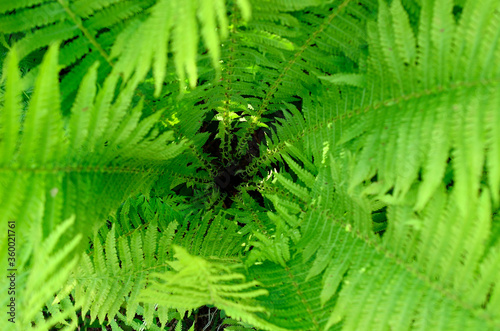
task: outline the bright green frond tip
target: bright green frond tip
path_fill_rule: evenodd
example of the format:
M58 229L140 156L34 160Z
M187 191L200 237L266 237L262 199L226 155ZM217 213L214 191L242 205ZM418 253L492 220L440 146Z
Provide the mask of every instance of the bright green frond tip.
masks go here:
M180 311L189 311L205 305L213 305L225 311L231 316L238 317L253 323L262 324L254 314L258 312L265 312L264 308L257 305L255 298L269 294L267 290L259 288L260 284L255 281L245 282L245 276L234 271L238 266L209 261L203 258L191 255L182 247L174 246L176 260L168 263L174 269L169 272L152 274L150 283L138 298L144 302L153 303L176 309Z

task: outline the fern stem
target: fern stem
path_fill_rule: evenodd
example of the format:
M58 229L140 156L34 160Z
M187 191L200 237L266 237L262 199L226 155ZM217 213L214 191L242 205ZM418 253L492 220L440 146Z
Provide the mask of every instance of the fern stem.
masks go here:
M223 114L223 132L220 131L222 156L225 160L229 160L229 154L231 151L231 141L227 138L231 139L232 135L229 134L231 130L230 131L231 119L229 113L231 109L232 89L232 79L231 81L233 67L234 57L234 45L236 42L234 38L234 34L237 33L236 30L237 21L236 16L236 6L234 3L231 13L231 22L232 20L231 34L232 38L230 39L231 45L229 49L229 56L227 69L224 76L221 80L225 80L227 83L224 94L225 98ZM227 128L229 125L229 131Z

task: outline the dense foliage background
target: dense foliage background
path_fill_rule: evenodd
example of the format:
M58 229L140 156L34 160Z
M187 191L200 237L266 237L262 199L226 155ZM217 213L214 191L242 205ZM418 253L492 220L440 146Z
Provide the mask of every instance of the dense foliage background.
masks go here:
M20 0L0 1L0 245L2 330L110 329L122 330L500 330L500 2L494 0Z

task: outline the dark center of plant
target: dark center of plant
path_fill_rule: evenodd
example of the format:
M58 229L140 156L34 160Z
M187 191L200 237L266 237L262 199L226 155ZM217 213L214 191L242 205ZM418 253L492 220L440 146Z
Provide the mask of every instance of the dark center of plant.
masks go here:
M203 147L203 151L213 157L212 163L218 171L217 175L214 179L215 186L224 197L224 205L227 209L231 206L233 197L238 193L240 185L248 181L250 178L245 177L242 173L254 158L259 156L259 145L264 138L264 131L261 129L256 130L249 140L247 153L239 158L235 157L236 153L230 153L230 160L224 159L224 152L222 148L220 138L215 138L217 131L217 122L213 121L202 125L200 132L210 132L210 136ZM234 152L238 143L236 134L232 134L231 148Z

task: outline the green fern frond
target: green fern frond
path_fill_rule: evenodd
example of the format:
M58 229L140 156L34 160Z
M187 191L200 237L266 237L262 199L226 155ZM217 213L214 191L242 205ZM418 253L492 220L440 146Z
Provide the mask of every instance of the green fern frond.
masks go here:
M292 101L293 96L303 97L311 92L316 93L321 90L317 75L329 74L341 70L347 70L353 65L344 59L337 64L325 55L335 53L331 48L338 49L339 54L348 50L343 43L351 45L356 40L359 44L354 46L351 52L352 59L359 60L359 56L363 53L360 49L366 44L364 25L377 5L366 0L363 4L345 1L339 4L331 5L328 11L315 12L314 10L299 12L301 34L289 39L297 46L290 52L281 52L281 58L269 58L274 64L273 70L279 62L279 69L272 78L271 72L263 70L264 75L270 79L266 93L261 102L257 105L253 120L249 122L248 127L243 128L244 132L239 142L237 151L241 156L246 150L246 144L251 133L256 129L261 117L267 112L272 112L280 108L279 104L275 105L275 100L284 101ZM257 10L262 6L263 10L270 11L267 4L256 2L254 12L257 17ZM285 11L290 10L277 7L273 11ZM333 30L338 39L332 41ZM301 82L301 89L297 89L297 82ZM344 35L339 34L338 31L346 31Z
M499 188L497 162L498 132L496 117L498 105L498 61L494 61L494 55L499 49L498 36L499 24L497 3L491 1L478 6L466 6L458 24L452 16L450 2L446 8L440 8L440 2L424 2L419 27L418 37L415 37L400 2L395 0L389 8L381 4L378 22L371 31L370 44L372 51L367 74L367 86L380 86L376 89L359 91L372 94L371 102L358 105L370 112L364 121L367 133L352 182L351 188L377 173L378 179L366 192L383 196L393 186L393 199L400 200L417 180L421 171L422 178L416 208L421 210L444 177L448 156L454 172L454 189L462 212L468 213L471 206L477 204L479 187L483 174L483 168L487 167L487 180L491 188L492 197L497 205ZM470 26L469 19L475 15L483 24ZM474 73L467 70L456 71L458 67L478 69ZM469 60L472 55L478 65L471 66ZM489 34L485 30L487 25L494 28ZM468 29L467 38L463 38L464 29ZM357 97L354 92L347 97Z
M201 24L201 33L215 68L219 71L220 39L227 37L228 25L225 10L225 1L193 1L175 2L161 0L150 9L152 15L143 22L137 22L129 27L118 38L112 50L111 57L121 56L117 63L118 70L124 74L125 79L129 78L133 70L136 74L135 79L141 81L152 66L155 80L155 95L159 96L165 76L169 41L172 40L174 59L182 91L186 77L193 88L197 81L196 56L198 49L198 36L197 17ZM248 7L247 3L243 0L239 6ZM156 45L159 49L150 46ZM182 24L176 23L178 19Z
M144 239L140 232L124 233L117 238L115 228L111 229L108 233L103 247L99 238L93 240L94 247L91 255L83 254L81 266L69 279L66 287L59 297L63 297L73 291L76 304L82 305L82 315L90 311L91 321L97 319L102 323L106 320L113 321L121 306L125 306L127 319L130 324L138 308L137 296L143 286L149 274L148 270L163 270L167 267L164 260L160 258L160 251L166 252L170 248L168 244L172 239L176 226L175 221L158 239L156 235L158 228L155 220L149 223ZM162 323L169 322L162 319Z
M261 283L269 292L269 296L263 297L258 303L270 313L270 317L266 317L274 326L271 330L328 330L325 327L329 317L330 312L334 306L334 301L330 301L323 305L319 299L319 294L322 286L320 277L316 277L306 280L307 272L311 267L311 263L305 263L299 258L295 258L287 262L284 266L269 262L259 263L249 268L247 277L255 280ZM261 313L261 317L266 316Z
M35 320L35 326L42 330L47 329L59 323L66 323L65 319L71 319L68 329L76 324L77 317L74 311L78 308L69 302L64 302L64 307L57 307L52 301L53 293L59 288L62 281L66 279L78 262L78 256L75 254L82 236L78 235L69 241L64 234L74 223L75 219L73 217L66 220L54 229L48 237L42 239L41 228L33 229L33 235L37 235L41 240L33 245L33 262L29 273L24 269L21 273L10 264L10 275L15 275L9 280L15 284L17 302L15 302L16 306L23 307L23 315L13 319L20 326L30 325ZM53 316L49 319L38 318L39 309L46 305ZM3 319L0 325L4 328L8 328L9 322ZM64 249L58 248L62 241L65 245ZM56 208L60 208L60 199L59 204ZM29 248L25 245L20 247Z
M419 214L413 213L411 201L405 205L391 204L387 209L388 227L382 239L372 233L370 211L378 207L370 207L371 202L349 194L347 183L342 184L340 174L346 174L342 167L349 167L349 161L343 165L329 156L327 160L328 167L321 167L311 194L312 203L301 216L300 229L302 236L296 248L306 263L312 260L312 265L306 269L305 281L323 275L319 296L322 304L327 304L333 300L337 301L326 326L309 327L308 329L327 329L342 321L342 329L354 330L365 329L382 329L389 325L395 329L407 329L414 328L427 329L444 328L455 329L465 325L472 329L495 329L498 325L497 302L487 298L492 293L490 288L499 282L489 271L499 267L498 247L485 245L490 236L491 208L488 190L484 191L481 197L481 204L470 218L463 218L453 196L448 197L443 187L440 194L433 197L430 204ZM447 314L441 316L440 325L434 323L439 319L436 311L431 307L438 307ZM303 318L307 314L296 311L297 316ZM289 260L286 265L292 265L298 261ZM372 302L376 302L378 307L374 312ZM413 188L413 202L417 195ZM435 316L429 319L422 316ZM450 270L462 270L457 273Z
M92 321L97 320L101 323L112 321L118 314L121 307L126 309L126 323L130 325L135 314L142 314L141 309L146 310L145 323L151 325L156 304L148 303L142 306L138 297L146 283L152 277L151 272L167 272L171 269L168 263L173 259L172 245L183 244L192 252L204 257L209 261L232 263L238 262L243 237L237 234L236 225L217 217L212 222L209 214L201 219L198 228L194 224L198 215L189 216L181 212L172 212L174 207L157 198L145 199L144 195L136 198L128 199L121 207L117 216L112 218L113 227L103 226L94 239L89 253L83 254L79 265L71 276L56 299L61 300L71 294L77 306L82 306L81 314L89 313ZM170 321L169 314L159 316L163 325ZM158 313L168 308L162 305ZM150 219L149 223L144 223L144 219ZM175 307L181 312L184 308Z
M174 246L177 261L169 262L174 271L165 273L155 273L152 280L141 294L141 299L147 302L156 303L181 310L191 310L206 304L214 305L224 310L229 314L240 318L255 325L269 329L270 325L263 320L254 316L255 313L265 311L260 307L255 305L255 299L260 296L268 294L267 290L256 288L260 284L255 281L245 283L243 275L232 270L231 266L213 262L209 262L199 257L193 256L181 247Z
M38 49L45 47L58 40L63 40L64 66L69 69L80 68L80 79L94 61L83 60L87 56L107 64L101 67L101 75L112 66L128 80L134 71L134 80L136 84L144 79L151 67L155 81L155 94L158 98L164 81L169 50L167 46L172 38L172 49L179 79L182 87L187 76L193 88L197 82L196 55L198 51L198 35L201 34L208 50L214 67L219 71L220 41L227 36L228 24L224 0L177 2L145 0L137 2L111 0L103 1L73 1L54 0L50 1L7 1L0 10L13 13L0 16L0 29L6 33L18 33L22 36L16 43L21 59ZM247 20L250 16L250 6L246 0L241 0L237 2ZM73 88L64 94L64 98L76 90L76 86L69 86ZM108 38L104 41L101 34L107 34ZM198 31L198 20L201 24L201 32Z
M75 225L68 230L66 235L78 237L89 234L100 225L104 216L134 190L151 185L161 172L161 166L164 161L177 155L183 148L183 143L167 145L172 139L171 133L158 134L152 128L158 115L139 121L136 112L141 112L140 105L131 113L125 112L131 102L133 86L126 86L113 103L110 97L115 89L116 76L107 79L104 87L96 94L95 83L97 66L93 67L84 80L67 125L63 119L60 109L58 74L58 48L55 44L49 50L40 68L40 74L27 110L22 109L19 97L23 91L16 72L16 54L14 49L9 59L6 87L6 100L1 110L2 122L0 147L3 152L0 163L1 171L0 177L2 202L1 211L3 221L16 220L18 233L34 234L19 240L23 253L18 262L19 272L30 272L31 278L41 276L40 272L31 273L35 266L29 262L37 253L38 243L51 233L65 219L76 217ZM53 286L44 286L48 291L38 291L39 298L28 305L21 326L30 324L30 319L51 294ZM60 266L61 271L70 271L75 262L68 261ZM7 241L2 241L2 256L7 253ZM16 192L24 197L15 203L7 203L17 196ZM60 284L67 275L52 278ZM29 296L19 296L20 301L28 300ZM149 152L140 157L142 150ZM44 277L33 280L43 281ZM108 197L104 200L100 199L104 195ZM11 187L15 187L14 195Z

